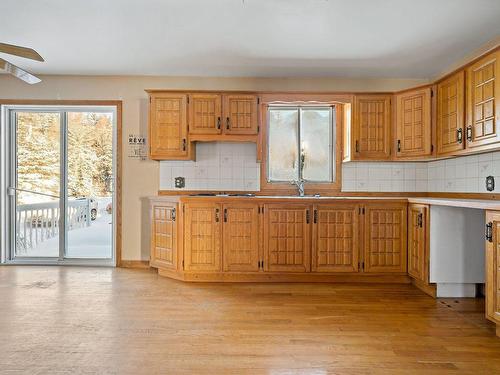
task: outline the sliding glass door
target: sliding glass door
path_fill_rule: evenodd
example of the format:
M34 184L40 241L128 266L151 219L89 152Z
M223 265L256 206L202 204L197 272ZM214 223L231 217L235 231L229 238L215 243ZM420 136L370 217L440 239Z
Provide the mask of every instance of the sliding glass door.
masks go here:
M10 260L25 262L66 262L91 261L98 264L112 264L114 260L114 153L115 107L60 107L54 108L12 107L7 109L10 160L7 167L9 172L8 197L10 216Z
M15 199L15 257L59 257L60 202L61 190L61 149L60 145L61 133L61 112L33 112L15 111L10 118L14 120L15 130L15 162L11 171L11 175L15 183L9 190Z

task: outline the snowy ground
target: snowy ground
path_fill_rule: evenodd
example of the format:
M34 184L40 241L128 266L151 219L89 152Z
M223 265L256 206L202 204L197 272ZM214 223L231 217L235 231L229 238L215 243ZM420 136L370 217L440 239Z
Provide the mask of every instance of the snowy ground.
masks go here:
M108 259L112 257L112 215L105 212L106 204L112 200L109 198L99 198L98 215L95 221L91 221L91 226L70 230L68 233L68 247L66 254L66 258L106 258ZM36 257L58 257L59 238L57 236L38 244L35 248L29 249L25 254L18 254L19 257L25 256Z

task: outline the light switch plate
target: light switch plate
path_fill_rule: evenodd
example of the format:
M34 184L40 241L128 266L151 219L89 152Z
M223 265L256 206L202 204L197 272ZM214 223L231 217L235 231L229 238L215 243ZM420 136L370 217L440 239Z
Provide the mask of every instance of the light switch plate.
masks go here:
M184 188L185 186L185 178L183 177L175 177L174 182L175 180L175 188Z
M493 176L487 176L486 179L486 190L489 191L494 191L495 187L495 183L494 178Z

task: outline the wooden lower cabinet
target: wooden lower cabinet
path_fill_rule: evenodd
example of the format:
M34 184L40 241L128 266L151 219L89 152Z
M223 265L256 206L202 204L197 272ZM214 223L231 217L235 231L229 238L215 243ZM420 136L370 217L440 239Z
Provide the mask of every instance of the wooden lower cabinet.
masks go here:
M427 205L411 204L408 209L408 274L412 277L423 282L428 282L428 258L426 242L427 230L427 217L428 207Z
M265 204L264 209L264 270L276 272L308 272L310 268L310 221L311 209L310 205L298 204Z
M358 215L359 206L351 204L332 204L330 205L320 205L314 206L313 217L312 252L312 272L358 272L359 252L359 213Z
M228 204L223 206L223 271L258 272L260 267L259 240L259 207L255 204Z
M486 301L486 317L497 324L497 328L496 330L497 336L500 336L500 211L487 211L486 216Z
M186 203L184 206L184 269L187 271L193 271L214 272L221 271L221 205L216 203Z
M151 227L151 237L152 235L150 260L152 266L170 269L177 269L177 227L176 223L177 209L177 204L162 204L153 204L151 208L151 214L152 218Z
M403 201L356 201L342 200L324 203L319 200L307 200L301 203L295 200L248 198L195 198L189 197L163 203L161 198L153 199L152 218L151 266L159 268L163 275L194 281L292 281L370 280L377 281L379 276L384 280L407 282L407 203ZM410 257L410 272L413 277L424 278L421 251L421 235L416 227L410 237L411 243L416 242Z
M364 258L363 267L365 272L396 273L405 273L407 270L407 228L406 224L407 218L407 203L374 203L368 205L364 208L365 212L364 235Z

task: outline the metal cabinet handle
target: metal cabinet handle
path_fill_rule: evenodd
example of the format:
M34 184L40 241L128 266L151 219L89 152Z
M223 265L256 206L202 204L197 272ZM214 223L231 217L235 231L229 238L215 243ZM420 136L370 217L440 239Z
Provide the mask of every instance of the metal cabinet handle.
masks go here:
M423 226L423 214L421 213L419 213L417 217L417 223L418 227L422 228Z
M463 131L460 127L458 130L457 128L457 142L460 144L462 144L463 140Z
M182 150L185 151L186 151L186 148L187 142L185 138L182 140Z
M467 131L466 136L468 141L471 142L472 142L472 126L470 125L468 126L467 127Z
M217 129L220 129L221 127L221 119L220 115L217 119Z
M230 128L230 118L228 117L226 117L226 129L229 130Z
M219 208L215 209L215 222L219 222L219 209L217 209Z
M397 152L401 152L401 140L398 139L397 142Z
M357 139L355 142L355 152L358 153L359 151L359 142Z
M489 242L493 242L492 234L493 224L494 223L490 222L486 224L485 231L485 239Z
M227 209L224 209L223 218L224 222L227 222Z

